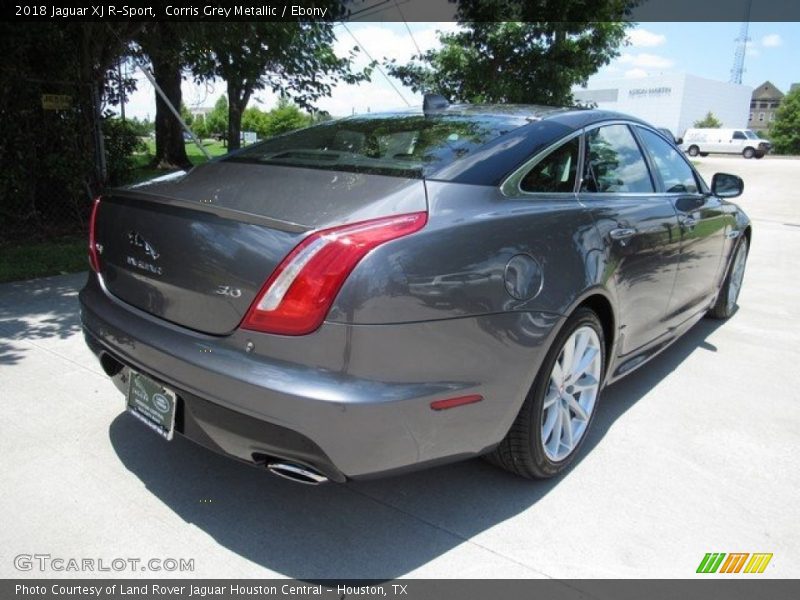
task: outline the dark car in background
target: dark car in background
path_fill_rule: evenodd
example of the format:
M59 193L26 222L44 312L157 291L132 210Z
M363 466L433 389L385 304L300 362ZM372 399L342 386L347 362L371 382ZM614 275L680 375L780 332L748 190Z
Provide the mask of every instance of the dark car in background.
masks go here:
M552 477L574 461L596 414L601 390L661 352L705 315L723 319L734 313L752 232L747 215L727 199L741 194L743 182L733 175L717 174L709 187L671 141L644 122L617 113L524 106L449 105L440 98L427 98L425 109L341 119L273 138L189 171L110 192L95 202L91 221L89 281L79 295L86 341L124 395L128 411L168 440L177 433L210 448L306 484L378 476L481 455L524 477Z

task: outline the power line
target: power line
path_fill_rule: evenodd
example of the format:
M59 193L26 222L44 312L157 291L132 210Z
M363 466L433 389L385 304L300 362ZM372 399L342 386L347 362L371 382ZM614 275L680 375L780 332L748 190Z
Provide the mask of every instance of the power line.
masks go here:
M347 26L345 22L341 22L341 24L348 33L365 54L370 61L374 64L377 69L390 85L407 106L411 106L410 102L406 99L394 83L383 70L378 63L369 53Z
M423 54L406 20L398 2L398 0L394 0L395 5L397 10L401 17L410 37L413 43L417 50L418 54Z

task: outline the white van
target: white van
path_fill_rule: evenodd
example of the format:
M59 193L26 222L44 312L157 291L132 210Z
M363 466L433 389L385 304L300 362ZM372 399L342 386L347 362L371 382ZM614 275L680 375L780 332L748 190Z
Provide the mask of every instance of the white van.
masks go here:
M752 130L742 129L702 128L689 128L683 138L683 142L680 147L690 156L705 156L710 153L740 154L746 158L761 158L768 153L771 147L769 140L759 138Z

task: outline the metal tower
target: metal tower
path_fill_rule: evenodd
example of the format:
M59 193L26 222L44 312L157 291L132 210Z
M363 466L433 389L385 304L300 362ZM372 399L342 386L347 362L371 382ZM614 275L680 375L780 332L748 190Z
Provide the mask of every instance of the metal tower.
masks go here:
M746 0L745 19L741 26L738 38L735 40L737 44L734 57L734 62L730 74L730 83L741 84L744 70L744 64L747 46L750 39L748 35L749 27L750 15L752 0Z

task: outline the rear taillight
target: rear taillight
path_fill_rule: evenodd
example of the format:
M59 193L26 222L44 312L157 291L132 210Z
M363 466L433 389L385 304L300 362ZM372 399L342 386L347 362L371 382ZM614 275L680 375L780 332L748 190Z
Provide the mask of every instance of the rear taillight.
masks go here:
M99 273L100 269L99 253L96 238L96 221L101 197L98 196L93 203L89 223L89 241L88 252L90 267L94 272Z
M384 243L419 231L427 222L427 213L419 212L361 222L316 232L299 244L278 266L268 279L242 322L242 328L271 333L289 335L302 335L314 331L321 325L342 285L359 261L371 250Z

